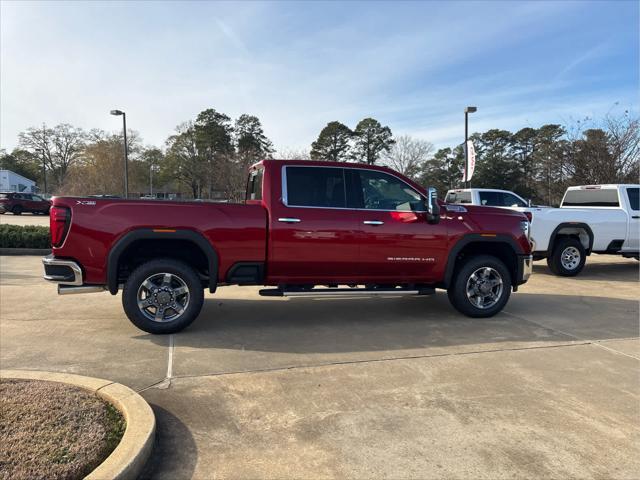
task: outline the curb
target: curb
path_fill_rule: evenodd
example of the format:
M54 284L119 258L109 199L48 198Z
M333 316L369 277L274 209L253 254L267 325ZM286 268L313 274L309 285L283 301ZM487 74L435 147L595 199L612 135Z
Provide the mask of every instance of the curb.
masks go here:
M52 249L46 249L24 248L0 248L0 255L48 255L52 253Z
M40 380L70 384L92 392L113 405L121 412L127 422L125 432L120 442L113 452L92 472L85 479L93 480L104 479L125 480L134 479L138 477L150 456L155 436L155 416L147 402L137 393L124 385L107 380L71 374L24 370L0 370L0 378L10 379Z

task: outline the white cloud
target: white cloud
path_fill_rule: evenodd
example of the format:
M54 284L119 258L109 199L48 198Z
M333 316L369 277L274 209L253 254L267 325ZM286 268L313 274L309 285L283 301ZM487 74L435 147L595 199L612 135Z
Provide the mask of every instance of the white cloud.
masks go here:
M546 58L524 63L518 61L519 50L534 42L541 42L544 22L560 22L565 12L581 7L568 2L498 3L438 3L272 4L248 2L218 3L162 3L22 4L3 2L1 7L0 142L5 149L15 146L17 133L32 125L64 123L117 131L120 122L107 114L111 108L126 109L130 128L138 130L147 143L161 145L176 125L211 107L235 117L245 112L258 115L277 148L307 148L326 122L337 119L352 126L364 116L375 116L398 133L416 133L437 144L457 141L464 103L477 103L480 110L474 118L474 126L520 128L523 121L545 123L563 116L580 115L589 101L570 91L580 86L572 76L578 65L588 65L601 51L573 57L576 65L568 63L564 74L555 76L537 71ZM619 100L637 102L637 97L620 87L597 97L603 103ZM476 71L485 64L494 64L496 69Z

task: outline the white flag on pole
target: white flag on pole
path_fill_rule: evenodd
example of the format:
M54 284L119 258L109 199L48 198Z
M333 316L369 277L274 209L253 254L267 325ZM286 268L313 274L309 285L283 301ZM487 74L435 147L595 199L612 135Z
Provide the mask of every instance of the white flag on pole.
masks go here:
M465 182L470 181L473 175L475 169L475 165L476 155L474 146L471 140L468 140L465 145L467 152L468 164L468 174L466 176L463 170L463 177L462 181Z

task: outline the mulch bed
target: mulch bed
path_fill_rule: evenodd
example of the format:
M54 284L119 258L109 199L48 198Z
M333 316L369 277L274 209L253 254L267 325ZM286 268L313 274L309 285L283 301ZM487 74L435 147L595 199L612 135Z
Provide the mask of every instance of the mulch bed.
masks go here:
M0 383L0 479L80 479L97 467L117 446L125 430L125 422L118 410L103 401L94 394L76 387L60 383L43 381L3 379Z

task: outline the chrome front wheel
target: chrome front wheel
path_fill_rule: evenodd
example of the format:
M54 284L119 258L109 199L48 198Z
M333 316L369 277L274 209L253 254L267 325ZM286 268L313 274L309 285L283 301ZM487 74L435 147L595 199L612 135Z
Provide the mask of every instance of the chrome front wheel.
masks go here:
M476 269L469 277L466 283L466 295L469 302L475 307L481 309L488 309L496 305L501 299L504 289L504 282L502 276L496 269L487 266Z
M468 316L476 318L484 318L493 316L502 310L509 299L512 285L511 274L509 270L501 259L488 255L473 255L467 257L456 269L453 280L448 288L448 296L451 303L457 310Z

